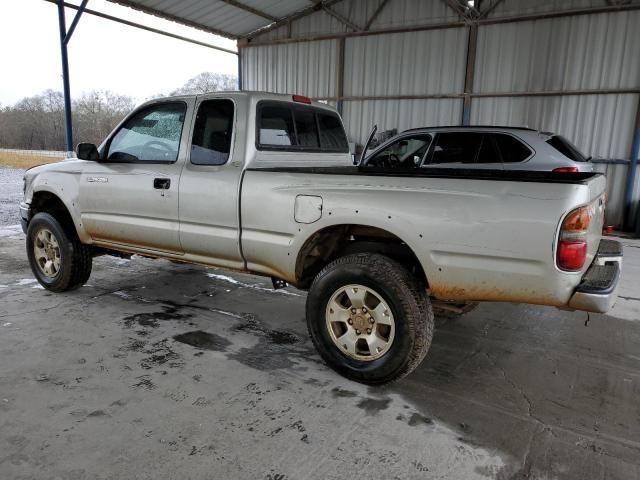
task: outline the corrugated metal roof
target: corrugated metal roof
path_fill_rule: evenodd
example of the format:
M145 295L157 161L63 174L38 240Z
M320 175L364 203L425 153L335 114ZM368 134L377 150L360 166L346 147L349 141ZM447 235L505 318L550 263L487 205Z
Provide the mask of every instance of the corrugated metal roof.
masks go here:
M275 19L281 19L314 5L314 1L308 0L184 0L180 1L170 0L108 0L129 7L151 14L229 38L235 39L273 23Z

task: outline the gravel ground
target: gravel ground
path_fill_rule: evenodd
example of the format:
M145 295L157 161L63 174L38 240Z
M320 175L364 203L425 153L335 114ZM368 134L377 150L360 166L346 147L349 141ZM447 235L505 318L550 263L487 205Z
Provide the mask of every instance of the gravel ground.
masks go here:
M20 223L18 207L22 196L22 181L25 170L5 167L0 167L0 225L4 226L9 225L15 225Z

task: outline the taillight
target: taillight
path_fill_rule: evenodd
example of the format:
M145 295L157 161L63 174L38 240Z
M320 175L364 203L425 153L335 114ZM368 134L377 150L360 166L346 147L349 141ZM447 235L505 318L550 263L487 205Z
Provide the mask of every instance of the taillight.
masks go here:
M557 261L558 267L564 270L575 271L580 270L583 266L585 262L587 254L587 236L590 220L590 215L588 207L581 207L574 210L567 215L563 221L560 229L557 253Z
M293 95L291 99L295 102L307 104L311 104L312 102L310 98L305 96L299 95Z
M554 173L572 173L579 172L579 171L578 167L573 166L575 167L562 167L556 168L551 171Z

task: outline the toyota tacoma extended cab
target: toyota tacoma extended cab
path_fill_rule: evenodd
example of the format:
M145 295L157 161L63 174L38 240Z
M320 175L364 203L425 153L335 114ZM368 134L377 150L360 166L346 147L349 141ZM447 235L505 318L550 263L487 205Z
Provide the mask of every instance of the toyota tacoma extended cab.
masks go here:
M325 362L344 376L364 383L383 384L408 374L423 360L430 346L434 324L434 307L459 313L479 301L518 302L605 313L615 301L622 254L620 243L600 239L604 213L605 177L597 173L563 173L490 170L385 168L353 165L342 121L332 108L304 97L251 92L221 93L160 99L143 104L122 121L101 145L79 144L76 159L34 168L26 172L24 199L20 207L29 261L36 279L48 290L61 292L82 286L90 276L94 255L128 253L231 269L271 277L276 287L288 284L307 291L306 316L310 336Z

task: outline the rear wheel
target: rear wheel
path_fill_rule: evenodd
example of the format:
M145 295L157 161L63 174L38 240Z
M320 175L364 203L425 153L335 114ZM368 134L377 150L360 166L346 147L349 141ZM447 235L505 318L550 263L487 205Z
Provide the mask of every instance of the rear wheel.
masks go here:
M429 349L433 332L433 316L428 297L416 280L402 265L382 255L362 253L345 256L336 260L324 268L316 277L310 289L307 299L307 323L311 337L319 353L329 366L347 378L367 384L383 384L406 376L420 364Z
M27 232L27 253L31 268L36 278L41 285L51 291L60 292L75 289L85 284L91 274L92 264L92 255L91 248L82 244L74 232L67 232L61 223L54 217L47 213L38 213L31 219Z

